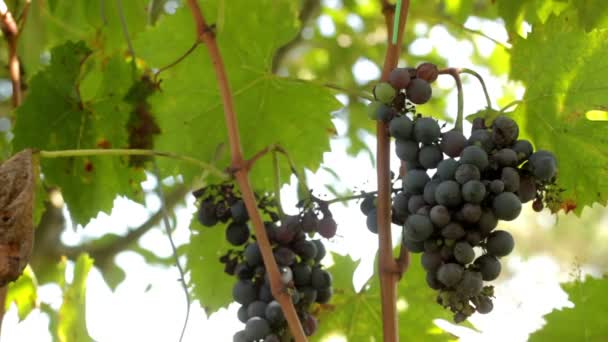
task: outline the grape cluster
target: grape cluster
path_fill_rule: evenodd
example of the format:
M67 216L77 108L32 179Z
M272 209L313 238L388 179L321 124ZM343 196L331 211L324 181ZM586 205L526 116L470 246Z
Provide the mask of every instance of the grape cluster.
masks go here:
M250 230L248 215L242 200L231 184L209 186L197 191L198 217L202 225L212 227L218 222L227 223L226 240L235 247L219 258L226 273L237 278L232 293L234 301L242 305L237 314L239 320L245 324L245 328L234 335L233 341L260 341L271 342L289 339L290 333L280 305L273 297L269 278L264 265L260 247ZM336 224L326 204L322 202L314 202L310 204L297 215L280 217L275 203L270 197L258 196L258 208L266 218L265 229L273 249L273 253L281 273L281 279L290 295L306 334L310 337L317 329L318 322L312 313L315 303L324 304L329 302L333 293L331 275L320 263L326 254L326 249L320 239L311 240L307 237L317 232L324 237L333 237L336 232Z
M437 120L422 116L406 106L393 105L405 85L405 96L413 102L426 98L410 90L413 79L423 79L417 67L417 78L412 79L411 69L394 69L388 83L377 84L375 96L385 106L390 107L390 115L377 115L375 119L388 121L390 135L395 138L396 154L404 162L407 171L402 180L402 191L395 193L392 199L393 223L403 225L403 243L410 252L421 253L421 264L427 272L426 279L429 287L439 291L437 302L454 313L454 322L461 322L475 312L487 313L492 310L493 286L484 286L484 281L496 280L501 270L500 258L509 254L514 249L514 239L507 231L496 229L499 220L510 221L518 217L523 203L533 200L534 210L542 210L544 191L554 185L557 172L556 158L551 152L540 150L534 152L532 144L528 140L518 139L519 129L515 121L505 116L497 116L488 127L481 117L474 120L471 136L467 139L458 129L442 132ZM370 231L377 232L374 198L369 196L361 204L361 209L367 216L367 226ZM389 87L393 90L392 95L384 89ZM428 169L436 172L430 178Z

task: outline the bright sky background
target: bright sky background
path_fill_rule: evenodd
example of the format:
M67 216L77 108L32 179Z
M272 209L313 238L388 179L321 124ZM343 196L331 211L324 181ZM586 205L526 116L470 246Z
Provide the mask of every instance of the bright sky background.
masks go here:
M126 342L139 341L156 342L177 341L185 314L185 301L175 266L168 269L148 266L140 256L130 251L118 255L118 263L123 267L128 276L113 294L106 285L97 269L92 270L88 280L87 307L86 313L89 332L97 342ZM543 322L541 317L556 307L568 305L567 296L559 287L559 281L567 280L570 269L560 269L556 260L547 255L538 255L524 260L517 256L517 245L513 255L504 259L510 278L501 277L496 282L495 310L489 315L474 315L470 320L481 332L454 326L444 321L437 321L438 325L461 337L463 341L525 341L529 332L538 328ZM376 244L368 243L377 237L366 230L364 217L359 211L357 203L351 206L333 205L332 211L338 224L338 236L327 244L333 251L350 254L354 259L362 259L361 265L355 274L355 285L360 286L371 273ZM75 231L69 229L64 235L65 243L74 243L110 232L123 233L129 228L138 226L159 208L159 200L151 195L143 207L123 199L117 199L111 216L101 214L84 229L80 227ZM366 154L361 154L355 158L346 157L347 140L338 138L331 142L332 152L325 154L325 165L342 177L336 185L340 189L348 187L369 190L375 189L375 173ZM238 305L234 304L207 318L199 304L194 301L184 341L232 341L232 335L243 327L235 315ZM470 42L456 41L443 26L434 26L427 37L413 41L411 53L424 54L436 47L442 56L449 56L449 66L474 67L469 61L473 48ZM14 305L5 317L2 328L2 342L51 341L48 331L48 318L37 309L19 324ZM189 219L195 210L192 196L188 196L187 206L176 208L177 226L174 237L178 244L187 243ZM464 77L465 113L471 113L484 107L485 103L478 83L468 77ZM169 243L160 226L144 236L140 243L164 256L171 255ZM465 25L470 28L479 29L504 43L508 39L502 24L471 19ZM359 81L365 82L379 78L380 69L371 61L362 57L352 70ZM46 285L39 288L39 299L59 308L61 301L61 290L55 285ZM505 85L513 86L506 79L491 78L487 70L475 68L485 79L491 94L502 94ZM309 177L309 186L318 191L323 189L323 184L336 182L329 173L321 171ZM321 16L317 21L323 35L333 36L337 33L329 17ZM494 43L477 35L473 40L487 57L493 51ZM295 200L293 187L285 187L282 192L285 208L293 207ZM510 223L509 227L525 227L531 211L528 205L520 218ZM442 78L433 86L447 89L454 89L452 78ZM456 114L456 94L454 90L449 96L449 113ZM543 213L536 219L545 221L549 230L554 221L548 213ZM341 135L346 127L340 118L333 121ZM362 25L361 19L353 15L348 21L354 27ZM332 7L340 6L340 0L325 0L325 4ZM375 139L368 135L366 139L375 151ZM146 189L152 189L156 183L152 180L145 182ZM418 24L416 31L427 32L429 28ZM392 158L393 170L398 170L397 158ZM227 276L220 281L232 284L234 280ZM517 96L522 96L522 89L518 89ZM394 235L398 237L399 231L396 227Z

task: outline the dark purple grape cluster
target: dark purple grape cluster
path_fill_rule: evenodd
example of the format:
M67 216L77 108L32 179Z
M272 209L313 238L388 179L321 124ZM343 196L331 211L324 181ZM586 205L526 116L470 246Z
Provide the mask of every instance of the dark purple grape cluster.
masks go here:
M259 245L249 226L249 218L242 200L232 184L212 185L194 192L199 208L198 217L201 224L210 227L219 222L227 223L226 240L235 247L219 258L226 273L237 278L232 292L234 301L242 305L237 313L239 320L245 324L245 328L234 335L233 341L263 341L268 342L289 340L290 334L286 321L279 303L274 299ZM267 235L271 243L274 256L281 273L281 279L291 297L305 332L309 337L317 330L318 322L313 313L314 305L328 303L333 295L332 276L320 263L326 254L326 249L320 239L311 240L309 236L319 233L323 237L333 237L336 232L336 224L326 204L321 201L311 203L297 215L286 215L282 217L278 214L277 206L273 199L265 196L257 196L260 211L266 219L264 223Z
M467 139L460 131L452 130L442 133L440 125L434 119L418 115L411 119L405 113L393 118L389 123L390 134L396 139L396 154L405 163L407 171L403 178L403 190L394 195L392 200L393 222L403 226L403 243L411 252L420 253L422 266L427 272L427 282L430 287L439 291L438 302L453 312L455 322L461 322L475 312L489 313L492 309L493 288L483 283L497 278L501 270L500 258L509 254L514 249L514 240L509 232L496 229L499 220L510 221L518 217L523 203L533 200L541 205L545 187L554 184L557 171L557 161L552 153L542 150L534 152L531 142L518 138L519 128L515 121L505 116L498 116L488 128L483 119L475 119L471 136ZM436 170L431 178L428 170Z

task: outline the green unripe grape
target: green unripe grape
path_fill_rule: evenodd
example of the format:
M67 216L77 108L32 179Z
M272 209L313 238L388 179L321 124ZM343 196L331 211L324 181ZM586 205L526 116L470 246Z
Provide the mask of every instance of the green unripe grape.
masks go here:
M377 100L383 103L391 103L396 95L396 91L390 84L385 82L380 82L382 83L377 84L374 89L374 94Z

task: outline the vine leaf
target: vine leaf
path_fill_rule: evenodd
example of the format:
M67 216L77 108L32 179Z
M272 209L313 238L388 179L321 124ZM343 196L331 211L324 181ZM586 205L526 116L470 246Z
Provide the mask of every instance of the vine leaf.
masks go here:
M598 341L605 341L608 337L608 328L605 323L605 313L608 306L608 298L605 291L608 287L608 280L605 276L603 279L588 277L583 281L576 281L562 285L574 307L569 307L554 311L545 316L546 324L542 329L534 333L530 337L530 341L534 342L539 341L586 341L591 342Z
M20 276L27 264L31 255L33 243L33 226L34 192L38 169L37 164L32 157L32 151L28 149L18 153L0 165L0 287L15 280Z
M288 150L299 168L317 169L325 152L329 150L329 140L334 131L330 113L339 107L339 103L327 88L278 77L272 73L272 58L276 49L286 43L297 34L297 13L294 1L282 0L256 0L256 10L235 2L224 2L220 11L217 7L221 1L206 1L201 5L210 23L216 23L216 34L233 94L245 157L250 157L269 145L279 143ZM205 160L214 160L216 145L227 141L223 110L213 66L205 49L199 48L175 66L162 74L161 91L153 96L150 102L162 131L155 144L159 150L167 150ZM161 18L154 28L139 36L134 43L139 55L150 67L159 68L173 62L196 41L195 25L185 5L173 15ZM272 188L273 167L270 158L263 158L257 162L250 175L255 188ZM188 177L201 170L176 168L175 164L162 161L165 172L180 172ZM281 175L283 183L289 181L291 173L286 163L281 163ZM230 161L225 153L217 162L226 166Z
M605 206L608 201L608 121L591 121L586 118L585 113L591 110L608 110L608 99L605 94L608 87L608 45L604 44L608 37L608 31L595 30L591 32L586 32L576 26L576 16L565 13L558 17L553 16L543 25L535 25L527 39L519 38L513 42L511 78L520 80L527 86L523 101L514 112L513 117L519 122L521 135L531 139L537 149L546 149L554 152L558 160L558 185L566 190L562 195L563 200L576 205L575 213L579 215L585 207L597 202ZM586 175L581 176L581 169Z
M223 264L219 262L219 257L227 252L230 246L225 237L225 226L221 224L211 228L205 227L199 224L195 214L190 225L191 234L189 243L186 249L187 260L186 268L190 275L191 289L194 298L199 300L207 315L209 315L226 306L232 302L232 286L233 282L232 278L224 272Z
M113 147L118 148L127 146L128 137L126 127L131 107L123 101L124 94L130 85L124 80L130 78L129 65L118 59L111 59L105 63L89 60L92 51L82 42L68 42L53 49L51 53L51 64L32 77L28 97L17 110L14 145L15 149L32 148L48 150ZM109 212L117 195L124 195L135 200L141 200L140 181L144 179L143 170L128 168L127 158L107 157L92 157L88 158L66 158L41 160L41 166L45 184L59 186L75 223L84 225L100 211ZM85 61L90 71L86 73L80 69ZM83 78L84 86L81 93L80 85Z
M343 335L349 341L369 341L372 337L378 340L382 340L382 332L378 327L382 325L382 317L380 301L380 288L376 271L360 292L355 292L352 281L352 276L358 264L349 257L332 254L335 263L330 269L334 277L334 295L329 305L322 305L320 309L319 324L319 329L315 336L315 340L320 340L333 334ZM451 314L436 303L436 293L426 285L424 270L420 267L419 255L412 255L412 266L408 269L407 278L398 283L397 309L399 316L399 325L408 329L401 329L402 339L417 341L446 341L446 334L433 323L433 319L440 318L450 319Z
M89 335L86 327L85 314L85 308L86 282L89 272L95 261L86 254L81 254L78 258L75 265L73 279L71 283L64 282L63 287L63 302L58 312L57 333L59 342L74 342L72 341L84 342L93 341Z
M20 277L15 281L8 285L8 292L5 304L5 309L7 312L13 302L16 304L18 315L20 321L24 320L37 305L38 298L37 293L38 284L34 272L30 267L26 267Z

